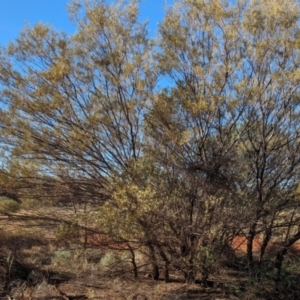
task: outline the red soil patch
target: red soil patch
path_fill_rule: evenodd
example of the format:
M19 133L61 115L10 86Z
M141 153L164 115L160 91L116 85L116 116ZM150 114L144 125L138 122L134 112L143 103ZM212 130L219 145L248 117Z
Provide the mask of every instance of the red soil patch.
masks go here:
M246 237L242 236L235 236L232 241L230 245L234 251L238 254L246 254L247 252L247 241ZM277 241L270 241L268 245L266 251L268 253L275 253L279 251L282 247L282 244ZM254 254L259 254L261 250L263 239L260 237L255 237L253 241L253 250ZM289 248L288 253L295 256L300 257L300 241L299 241Z
M233 249L235 252L240 253L244 253L244 255L247 251L247 241L246 237L241 236L237 236L233 238L230 245ZM262 240L261 238L255 238L253 242L253 251L255 252L259 252L261 248L261 244Z
M83 236L79 239L83 245L84 243L87 248L92 247L90 248L97 247L103 250L128 250L128 245L124 242L118 242L114 241L110 238L107 236L102 235L97 233L91 233L86 236L88 237ZM139 244L130 243L131 247L134 248L138 248Z

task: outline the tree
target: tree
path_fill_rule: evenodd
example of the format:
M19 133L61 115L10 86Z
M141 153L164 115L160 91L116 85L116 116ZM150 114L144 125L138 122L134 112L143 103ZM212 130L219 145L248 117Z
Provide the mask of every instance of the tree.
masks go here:
M2 102L0 118L2 151L23 166L30 162L33 169L24 170L23 182L31 182L26 190L19 184L20 190L28 194L38 185L44 196L55 195L41 183L48 181L56 192L59 188L64 198L77 203L91 203L96 211L90 221L97 222L102 231L116 241L126 244L131 252L134 271L137 278L138 270L134 257L134 244L147 248L154 279L158 279L162 268L167 281L171 270L180 270L188 282L194 282L200 277L205 284L221 262L220 255L233 237L240 234L247 238L247 256L249 272L260 280L271 241L278 239L280 246L273 258L277 287L285 254L299 238L298 196L300 169L299 70L300 59L299 2L291 0L280 3L273 1L180 0L167 10L156 40L148 39L147 25L138 21L138 3L134 1L120 1L115 5L108 5L104 1L74 2L70 7L71 16L77 25L77 33L69 37L41 24L23 30L19 38L1 51L0 74ZM259 255L254 253L253 242L258 236L262 241ZM3 167L3 174L14 177L15 173Z
M67 177L89 179L88 187L93 185L95 197L98 201L108 183L108 178L125 171L129 160L138 158L141 154L142 138L142 126L146 105L155 83L155 73L150 68L152 43L148 40L145 24L137 23L138 12L136 3L125 4L120 2L114 6L110 6L101 1L82 6L75 3L70 7L71 15L77 23L78 31L74 36L68 37L62 33L57 33L41 23L32 28L25 28L18 39L2 50L1 57L2 106L1 115L1 128L5 137L2 142L12 154L27 160L38 161L43 171L70 183Z
M192 232L199 232L198 218L205 218L204 204L208 196L218 196L222 198L223 213L220 222L225 221L219 235L230 228L233 234L240 229L247 236L248 246L248 261L250 270L254 269L253 248L253 240L258 234L264 236L259 260L261 264L266 248L278 226L286 228L277 215L295 205L295 193L299 180L299 79L298 75L299 61L299 6L294 0L284 4L262 1L239 1L233 4L228 1L187 1L177 1L177 6L170 8L160 28L160 43L161 51L158 55L158 65L161 70L172 82L171 87L157 96L152 113L149 117L150 135L159 142L160 162L167 168L171 166L177 170L179 178L186 182L190 181L187 172L193 174L194 190L193 197L183 197L182 202L189 203L185 211L188 217L191 210L190 224L180 221L180 226L193 228ZM234 210L235 225L228 221L232 216ZM205 238L202 229L197 239ZM191 234L189 245L196 238ZM187 185L184 190L188 191L192 185Z

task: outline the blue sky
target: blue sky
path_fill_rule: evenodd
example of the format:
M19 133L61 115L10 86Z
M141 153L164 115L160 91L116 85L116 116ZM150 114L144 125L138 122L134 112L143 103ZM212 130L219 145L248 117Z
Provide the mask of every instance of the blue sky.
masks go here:
M58 30L63 30L70 34L74 32L74 27L69 20L66 6L71 0L0 0L0 45L4 46L10 41L18 37L18 34L27 22L32 26L38 22L41 22L49 24ZM140 8L141 15L141 19L148 19L150 24L149 29L151 30L151 34L154 34L157 23L163 18L163 8L165 3L170 2L170 0L142 0Z

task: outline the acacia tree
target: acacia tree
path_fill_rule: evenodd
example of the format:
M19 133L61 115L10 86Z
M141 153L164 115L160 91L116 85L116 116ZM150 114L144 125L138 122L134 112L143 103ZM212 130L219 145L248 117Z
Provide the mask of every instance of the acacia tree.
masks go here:
M292 237L289 229L291 224L295 224L295 219L285 225L279 214L294 209L299 210L298 205L295 201L296 191L299 181L299 75L298 71L300 62L299 49L299 4L293 1L285 3L252 3L244 15L243 30L247 35L244 52L247 58L247 70L245 71L248 97L252 99L251 105L244 116L244 120L252 124L242 141L245 152L244 158L247 171L247 177L242 187L251 203L249 222L249 228L247 234L247 248L248 262L252 270L254 264L253 255L253 240L256 234L263 234L263 241L260 251L258 276L260 276L262 260L269 242L274 235L278 237L278 232L286 234L286 240L297 242L298 231ZM288 242L280 241L283 243L282 247L286 249ZM280 267L277 262L276 268Z
M78 30L73 36L68 37L64 34L55 32L47 26L39 24L32 28L27 28L22 31L19 38L1 51L1 73L2 91L1 126L4 138L2 142L13 155L29 160L38 161L44 171L71 183L68 179L81 178L90 179L86 183L94 186L92 197L98 200L107 186L109 177L120 173L125 170L130 160L138 158L141 154L142 128L145 107L155 82L155 72L150 69L151 57L151 43L147 38L146 25L137 23L138 12L136 3L125 4L120 2L112 7L101 1L82 6L75 2L70 8L71 15L76 22Z
M146 216L155 206L151 202L147 203L139 191L144 191L145 195L152 195L148 187L135 170L143 155L144 132L143 126L146 109L151 105L150 101L157 75L152 62L153 43L149 40L146 25L137 22L138 12L137 1L119 1L114 5L109 5L102 1L90 1L83 4L74 1L69 8L71 16L77 26L77 33L69 37L62 33L58 33L41 23L32 28L25 28L18 39L2 50L1 57L2 106L1 115L2 144L11 156L38 164L40 168L29 177L34 177L32 189L37 186L39 177L45 178L45 174L50 174L50 179L64 187L62 194L63 199L78 203L102 204L109 199L99 212L101 230L114 240L124 242L132 249L130 243L138 241L149 248L150 255L155 256L150 238ZM89 216L90 225L95 226L94 216ZM29 194L33 197L31 190L22 190ZM156 262L152 258L153 266L157 269ZM119 217L124 220L116 223ZM49 197L57 196L47 193Z
M138 5L136 1L120 2L111 6L102 1L73 2L70 8L71 16L77 26L77 32L69 37L41 24L24 29L17 40L1 50L0 63L1 99L2 103L0 115L1 145L5 152L18 160L34 162L34 177L29 188L22 190L27 193L46 178L60 186L63 195L81 202L91 201L102 206L98 210L98 224L104 232L119 241L126 243L131 251L136 243L148 247L154 278L158 279L160 266L164 262L166 280L170 267L180 270L188 282L195 281L200 274L205 283L219 260L220 251L237 233L247 237L247 256L249 269L253 273L257 259L260 270L270 240L282 233L286 236L276 258L277 282L280 278L281 265L286 252L299 238L299 231L292 232L299 223L296 198L299 179L299 65L300 61L299 6L297 1L290 0L280 3L273 1L180 0L167 10L165 18L160 25L156 44L148 38L146 25L138 22ZM263 239L258 259L254 256L253 241L259 234ZM163 79L161 89L157 84L158 75ZM133 265L137 277L137 269L133 257ZM290 219L288 215L291 208L294 212Z
M19 195L35 198L41 181L52 182L53 190L49 189L38 195L43 198L48 197L77 204L89 203L97 207L108 199L113 203L113 207L118 207L118 203L113 197L116 189L121 189L118 185L125 173L130 176L131 165L141 157L143 144L143 122L146 109L156 81L156 73L152 66L152 43L148 38L146 24L139 23L137 1L119 1L114 5L109 5L102 1L74 2L69 8L71 17L77 26L77 32L71 36L56 32L48 26L39 24L32 28L25 28L17 40L1 50L1 99L2 103L0 117L2 144L6 155L10 154L12 162L15 158L23 165L29 162L36 166L36 171L31 173L23 173L23 182L31 181L30 189L24 189L24 185L18 185ZM131 241L134 231L134 225L126 224L127 228L131 228L132 235L124 234L113 235L120 241ZM93 215L82 216L82 222L89 227L95 227ZM4 167L4 175L9 173L8 167ZM114 234L114 232L102 229L104 233ZM106 223L113 220L106 216ZM11 179L17 184L16 178ZM10 171L10 176L16 175Z
M148 119L149 132L153 139L159 141L155 146L155 151L159 152L160 163L167 168L171 166L177 170L177 176L187 183L184 190L188 196L183 196L179 212L186 218L176 220L184 228L189 228L190 234L184 231L182 239L189 239L189 258L194 255L192 245L206 238L198 219L205 219L205 204L212 195L221 197L223 209L219 224L225 222L219 230L220 235L229 228L233 235L240 229L247 238L247 256L250 270L254 269L253 242L255 236L263 234L263 239L259 261L261 263L270 239L279 226L288 229L278 217L279 213L287 210L292 205L299 179L299 28L299 6L294 0L283 3L260 1L197 1L187 0L179 2L167 12L164 22L160 25L160 43L161 51L158 57L158 64L162 71L172 82L171 87L157 96L152 112ZM193 174L191 181L187 173ZM235 218L234 224L228 220Z
M242 120L242 116L248 103L248 98L239 97L235 86L239 82L242 41L233 29L238 28L240 20L236 16L241 14L242 8L238 6L221 5L218 1L180 1L174 8L169 10L164 21L160 27L160 43L161 51L158 55L158 64L162 72L172 80L172 88L157 95L152 112L147 119L150 135L159 142L154 151L159 152L160 163L165 167L175 171L180 191L177 203L171 211L170 216L175 213L178 217L172 221L173 234L180 240L181 252L180 257L187 262L185 269L187 281L194 281L198 272L202 273L204 281L208 277L207 258L213 256L213 249L220 240L219 236L225 233L234 200L238 198L237 173L240 168L238 157L240 139L249 125ZM219 218L221 206L228 208L227 218L223 213L224 220ZM226 225L220 229L223 220Z

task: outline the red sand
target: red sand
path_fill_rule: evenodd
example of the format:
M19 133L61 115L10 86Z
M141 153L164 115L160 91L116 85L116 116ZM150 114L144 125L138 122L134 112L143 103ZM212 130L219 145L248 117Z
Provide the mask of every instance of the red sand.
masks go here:
M235 251L236 252L240 254L246 254L247 252L247 241L246 237L242 236L238 236L234 237L231 243L231 246ZM268 253L272 252L275 253L281 249L281 246L279 242L274 241L270 241L268 244L266 251ZM253 250L254 254L260 252L263 240L261 237L255 237L253 243ZM288 253L295 255L299 257L300 257L300 241L297 241L288 251Z

